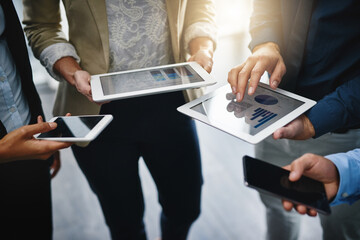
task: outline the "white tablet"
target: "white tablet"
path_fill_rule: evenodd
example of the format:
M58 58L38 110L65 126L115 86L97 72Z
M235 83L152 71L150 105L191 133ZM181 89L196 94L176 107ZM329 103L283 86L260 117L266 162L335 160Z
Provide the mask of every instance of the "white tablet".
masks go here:
M96 75L91 76L91 87L93 100L97 102L109 101L117 99L141 96L181 90L192 88L197 88L217 83L212 77L212 76L203 69L200 65L195 62L188 62L186 63L174 64L142 69L104 74Z
M230 89L230 85L226 85L214 91L184 105L178 108L178 111L237 137L250 143L255 144L263 140L277 130L296 118L316 104L315 101L308 99L281 89L273 90L266 84L260 83L258 86L254 95L250 96L246 94L244 98L241 102L237 102L235 96Z
M94 140L104 129L113 119L113 115L91 115L87 116L69 116L55 117L50 120L50 122L57 122L57 128L48 132L39 134L35 136L35 138L49 140L67 142L88 142Z

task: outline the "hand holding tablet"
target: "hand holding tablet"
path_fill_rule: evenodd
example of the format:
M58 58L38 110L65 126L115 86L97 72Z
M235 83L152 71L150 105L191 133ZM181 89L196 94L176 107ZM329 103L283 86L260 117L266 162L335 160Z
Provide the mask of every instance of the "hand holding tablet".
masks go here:
M251 96L245 95L244 99L240 102L236 101L236 96L233 94L228 85L222 87L209 94L203 96L178 108L179 111L201 121L250 143L255 144L266 138L277 130L290 122L315 105L315 101L294 94L280 89L275 90L271 89L267 84L260 83L255 94Z
M91 87L93 100L96 102L110 101L111 100L162 93L202 87L217 83L200 65L195 62L188 62L186 63L174 64L155 67L142 69L96 75L91 76Z

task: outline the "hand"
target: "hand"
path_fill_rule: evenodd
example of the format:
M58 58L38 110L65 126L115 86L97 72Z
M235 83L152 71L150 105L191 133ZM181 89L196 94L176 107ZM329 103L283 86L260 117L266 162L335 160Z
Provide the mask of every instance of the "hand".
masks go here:
M329 160L321 156L313 154L308 153L299 158L292 162L292 164L284 167L286 169L290 171L289 180L293 182L299 180L302 175L309 177L324 183L326 193L329 200L333 199L336 195L338 191L339 185L339 174L335 165ZM289 211L294 208L301 214L307 214L310 216L316 216L318 212L314 209L310 209L303 205L295 205L291 202L283 199L283 206L285 210Z
M51 166L50 167L51 174L51 178L54 178L57 174L61 167L60 151L56 151L53 156L54 156L53 162ZM44 122L42 117L38 115L37 122L40 123ZM68 113L64 116L72 116L70 115L72 114Z
M60 149L66 148L72 145L72 143L58 142L54 141L40 140L34 138L33 135L39 133L47 132L56 128L57 124L53 122L41 122L36 124L24 126L9 133L2 139L0 141L0 158L2 162L6 162L18 160L35 159L39 159L46 160L53 154Z
M296 140L305 140L315 136L315 130L312 124L306 115L303 114L285 126L277 130L273 133L273 137L275 140L283 138L291 139Z
M235 67L229 72L228 77L228 81L231 86L233 94L236 94L236 100L240 102L244 97L245 92L249 79L250 79L248 91L248 95L253 95L261 78L266 70L271 76L269 82L271 88L276 89L281 81L283 76L286 72L286 68L278 46L278 45L272 42L268 42L260 45L254 48L253 53L244 63L240 65Z
M198 51L187 60L190 61L194 61L198 63L201 66L209 73L211 73L213 64L212 56L212 52L208 50L204 49Z
M56 61L53 67L55 72L56 72L62 76L67 82L73 86L82 94L86 97L87 97L89 101L94 102L92 96L91 88L90 83L91 75L86 71L82 70L78 63L76 61L73 57L64 57ZM98 103L96 103L100 105L102 104Z
M53 164L50 166L51 174L51 178L54 178L57 174L61 167L60 151L56 151L54 154Z
M187 60L190 61L194 61L198 63L201 66L209 73L211 73L213 64L213 53L214 49L212 40L209 39L205 37L200 37L194 39L190 41L189 46L191 57Z

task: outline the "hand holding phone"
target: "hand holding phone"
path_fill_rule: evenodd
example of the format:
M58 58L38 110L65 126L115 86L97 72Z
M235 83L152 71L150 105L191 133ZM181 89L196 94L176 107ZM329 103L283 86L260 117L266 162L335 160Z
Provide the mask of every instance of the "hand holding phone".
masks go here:
M329 215L331 211L323 183L303 175L298 181L294 182L289 180L289 171L277 166L265 162L248 156L244 156L243 159L245 184L257 190L292 202L296 204L304 205L317 211L322 214Z

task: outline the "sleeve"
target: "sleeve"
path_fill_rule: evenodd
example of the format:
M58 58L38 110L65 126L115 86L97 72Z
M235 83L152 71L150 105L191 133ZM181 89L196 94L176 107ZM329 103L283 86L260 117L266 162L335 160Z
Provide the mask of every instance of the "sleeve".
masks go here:
M347 203L351 204L360 199L360 149L356 149L345 153L341 153L325 156L335 164L338 170L340 178L340 183L339 187L338 192L335 198L331 203L332 206L339 205L337 204Z
M258 45L267 42L273 42L282 47L282 24L281 9L280 0L253 0L253 12L250 19L250 28L251 41L249 45L250 51Z
M60 75L55 73L53 70L53 66L57 60L58 60L64 57L69 56L73 57L78 63L80 62L80 58L76 52L75 48L70 44L68 43L56 43L54 44L49 46L42 51L40 55L40 61L43 66L45 66L49 74L55 79L59 81L63 81L64 79Z
M188 52L188 47L191 40L198 37L207 37L211 39L214 43L214 47L216 48L217 38L217 27L215 17L215 5L214 0L192 0L188 2L186 9L186 14L184 26L184 40L183 38L185 48Z
M41 63L46 67L51 76L60 81L60 76L57 76L52 70L53 64L59 59L66 56L73 56L79 63L80 59L76 53L74 46L70 44L65 35L60 24L61 20L60 8L60 4L59 0L23 0L24 9L23 10L24 15L23 24L25 24L24 30L35 57L40 59Z
M320 136L328 132L334 131L340 128L349 128L354 127L358 125L360 121L360 76L356 76L355 78L351 80L344 83L340 86L333 92L326 96L318 102L315 106L306 113L307 116L313 125L315 130L315 138Z

